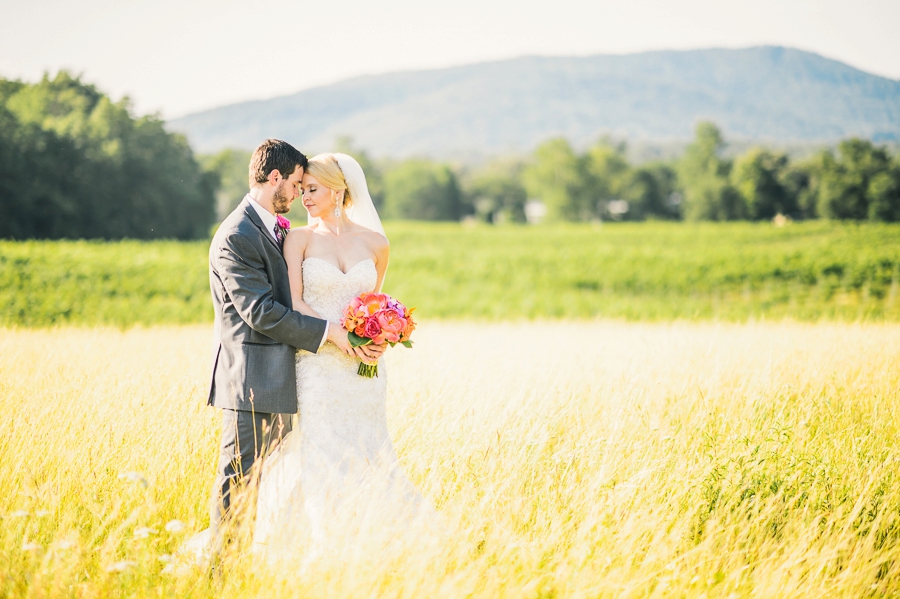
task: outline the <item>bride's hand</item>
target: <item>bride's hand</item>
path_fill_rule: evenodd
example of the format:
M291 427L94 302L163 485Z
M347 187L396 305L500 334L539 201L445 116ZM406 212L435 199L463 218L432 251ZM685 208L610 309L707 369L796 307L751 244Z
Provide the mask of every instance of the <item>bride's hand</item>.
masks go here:
M386 345L379 345L370 344L354 348L354 351L359 359L368 364L375 364L385 351Z
M338 324L329 321L328 326L327 340L335 344L345 355L352 356L355 354L354 350L350 344L348 337L348 331Z

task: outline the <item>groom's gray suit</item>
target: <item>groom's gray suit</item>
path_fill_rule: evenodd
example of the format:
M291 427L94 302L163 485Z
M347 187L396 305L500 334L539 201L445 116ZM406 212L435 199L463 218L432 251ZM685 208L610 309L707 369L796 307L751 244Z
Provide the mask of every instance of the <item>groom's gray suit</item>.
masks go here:
M256 458L264 453L272 437L290 430L290 420L279 415L297 413L295 366L295 347L316 353L324 337L328 322L292 311L287 268L279 245L247 198L221 224L212 241L209 256L211 292L215 311L215 356L208 403L223 410L223 424L220 460L211 506L211 529L216 533L222 517L229 507L232 488L242 474L248 472Z

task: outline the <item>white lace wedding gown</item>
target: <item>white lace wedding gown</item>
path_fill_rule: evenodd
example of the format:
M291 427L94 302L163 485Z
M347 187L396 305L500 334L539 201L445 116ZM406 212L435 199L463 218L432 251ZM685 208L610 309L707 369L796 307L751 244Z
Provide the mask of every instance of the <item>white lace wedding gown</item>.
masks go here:
M296 364L298 387L298 423L276 451L265 463L259 489L254 546L269 557L281 557L298 549L317 555L344 551L347 545L380 536L388 538L430 508L400 469L388 432L386 418L386 375L384 363L379 364L379 377L366 378L357 374L358 360L344 355L333 344L327 343L316 353L298 352ZM374 288L377 278L374 261L366 260L355 265L345 273L327 261L308 257L302 264L303 300L320 315L332 322L338 322L343 310L353 297Z

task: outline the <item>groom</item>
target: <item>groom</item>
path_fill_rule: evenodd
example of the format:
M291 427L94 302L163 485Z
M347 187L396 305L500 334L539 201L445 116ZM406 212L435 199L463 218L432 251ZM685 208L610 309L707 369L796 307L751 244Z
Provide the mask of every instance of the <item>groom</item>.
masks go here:
M292 309L287 267L281 251L286 231L279 227L277 215L287 213L292 203L300 194L300 183L308 159L285 141L268 139L253 152L249 168L250 191L240 204L221 224L212 241L209 255L210 281L215 317L215 355L208 404L222 409L222 431L219 463L211 501L211 548L214 554L221 548L221 524L233 501L236 487L258 458L290 430L290 414L296 413L298 404L295 373L295 349L316 352L328 340L345 352L354 352L362 359L376 359L383 349L376 347L351 349L346 331L339 324L304 315Z

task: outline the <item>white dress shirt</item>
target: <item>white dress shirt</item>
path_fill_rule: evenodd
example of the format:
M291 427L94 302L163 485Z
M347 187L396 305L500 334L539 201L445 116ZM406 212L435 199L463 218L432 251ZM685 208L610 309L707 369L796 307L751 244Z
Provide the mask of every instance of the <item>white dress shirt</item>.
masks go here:
M277 224L277 217L259 204L253 197L248 194L247 197L251 206L252 206L259 216L263 223L264 227L269 233L272 238L277 241L274 229ZM327 339L328 329L328 323L326 327L321 341L318 348L322 347Z
M259 204L253 197L249 195L245 196L249 199L250 203L262 220L265 228L273 239L277 240L274 230L277 223L277 217Z

